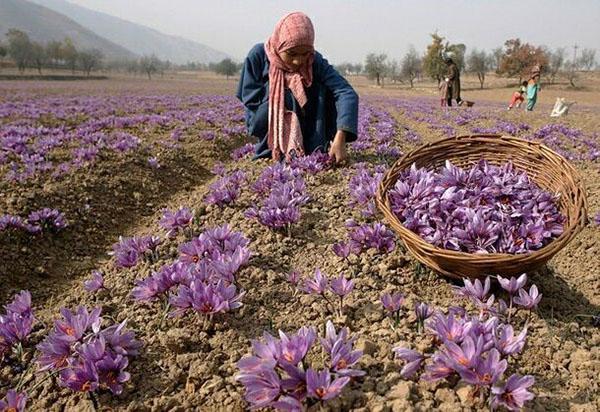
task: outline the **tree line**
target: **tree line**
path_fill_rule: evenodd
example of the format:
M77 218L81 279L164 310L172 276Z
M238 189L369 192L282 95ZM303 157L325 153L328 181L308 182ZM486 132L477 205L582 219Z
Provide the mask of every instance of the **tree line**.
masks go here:
M240 69L241 65L228 58L216 63L205 64L197 62L191 62L177 65L167 60L161 60L155 55L146 55L132 59L119 59L107 60L101 51L97 49L78 49L73 41L69 38L59 41L53 40L44 44L31 40L26 32L16 29L10 29L6 34L6 42L0 42L0 59L8 58L12 61L21 74L27 69L35 69L41 76L45 69L68 69L74 74L79 70L88 76L94 71L100 70L122 72L135 75L144 75L150 79L155 75L162 75L169 70L203 71L209 70L229 77L235 75Z
M483 89L487 73L494 72L498 75L521 80L529 75L533 66L540 66L542 72L553 84L559 73L565 74L573 88L579 72L593 70L597 64L595 49L582 49L578 54L578 47L574 46L572 58L568 59L568 50L564 48L551 49L544 46L537 46L524 42L517 38L507 40L504 45L489 52L484 50L473 49L467 54L467 47L463 44L452 44L436 32L431 35L431 42L423 54L419 54L412 45L401 60L390 60L386 53L368 53L364 64L343 63L335 66L343 75L364 74L378 85L383 85L385 81L408 83L412 89L416 80L426 77L439 82L447 71L442 57L444 53L452 53L454 61L460 70L477 75L481 87Z
M574 88L579 71L592 70L597 64L595 49L580 49L574 45L572 56L566 48L557 48L553 50L544 46L537 46L524 42L517 38L507 40L503 46L489 51L474 49L467 54L467 47L463 44L453 44L437 33L433 33L429 44L423 54L419 53L412 45L401 60L389 59L386 53L368 53L364 63L342 63L335 66L344 75L365 75L381 86L387 81L406 83L412 88L416 80L430 78L439 82L447 70L442 58L443 53L452 53L454 61L461 71L476 74L483 89L487 73L494 72L501 76L519 78L519 82L528 75L532 67L536 65L541 67L542 72L553 84L559 73L566 75L570 83ZM62 41L50 41L44 44L32 41L25 32L15 29L11 29L6 33L7 43L0 43L0 59L9 57L22 74L27 68L36 69L41 75L43 69L52 68L68 69L74 72L80 70L89 76L92 71L100 70L123 72L135 75L144 75L150 79L156 74L162 75L169 70L204 71L209 70L228 78L237 74L243 65L225 57L221 62L205 64L196 62L176 65L167 60L161 60L155 55L146 55L139 58L130 59L106 60L101 51L94 49L79 50L70 38L66 38Z

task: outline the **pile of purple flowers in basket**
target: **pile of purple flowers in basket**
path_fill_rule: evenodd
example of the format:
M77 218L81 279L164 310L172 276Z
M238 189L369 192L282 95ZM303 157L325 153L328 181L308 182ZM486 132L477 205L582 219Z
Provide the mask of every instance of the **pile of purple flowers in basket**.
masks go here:
M469 169L461 169L448 161L438 172L414 166L402 173L389 195L392 210L404 226L417 234L427 242L442 248L470 253L506 253L513 254L524 253L542 248L563 233L565 218L560 212L557 205L558 197L543 190L530 180L525 172L517 171L510 162L497 167L483 160Z
M315 350L316 332L313 327L303 327L290 336L279 330L279 339L265 332L262 341L252 340L253 354L241 359L237 365L240 371L236 377L246 388L245 398L251 405L252 409L271 407L280 410L303 410L303 402L308 406L337 397L353 377L361 376L365 373L355 367L363 352L354 348L355 338L350 336L348 328L343 328L338 332L329 320L326 325L326 334L324 338L320 338L321 348L325 352L323 369L315 369L314 358L308 355Z

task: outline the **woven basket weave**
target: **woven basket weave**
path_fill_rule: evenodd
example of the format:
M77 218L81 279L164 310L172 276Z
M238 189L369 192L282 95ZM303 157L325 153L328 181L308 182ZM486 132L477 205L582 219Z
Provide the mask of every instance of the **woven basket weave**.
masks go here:
M508 136L494 135L468 135L444 139L424 145L406 154L393 165L385 174L378 188L376 199L377 206L392 227L397 233L410 253L419 261L430 268L445 275L455 278L467 277L474 278L497 274L505 276L515 275L533 270L543 265L571 241L587 223L587 201L583 184L578 172L561 156L542 144ZM448 159L456 166L464 168L474 165L483 158L495 166L511 161L516 169L525 171L531 180L543 189L551 193L560 193L558 208L566 218L564 232L557 238L541 249L524 254L489 254L479 255L442 249L428 243L415 233L404 227L391 209L388 193L394 186L401 173L415 163L417 167L440 169Z

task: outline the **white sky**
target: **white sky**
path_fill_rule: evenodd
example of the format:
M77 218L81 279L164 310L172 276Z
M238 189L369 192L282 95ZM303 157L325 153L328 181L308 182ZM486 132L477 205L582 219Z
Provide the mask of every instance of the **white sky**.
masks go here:
M210 0L68 0L74 3L152 27L165 33L178 35L200 42L229 54L241 61L253 44L266 40L278 19L286 12L300 10L308 14L313 21L316 32L316 48L335 64L343 61L362 62L368 52L386 52L390 58L399 60L411 44L423 52L430 39L428 34L436 30L453 43L466 43L468 51L476 47L490 50L501 45L509 38L519 37L523 41L554 47L568 47L570 57L573 45L600 50L600 0L342 0Z

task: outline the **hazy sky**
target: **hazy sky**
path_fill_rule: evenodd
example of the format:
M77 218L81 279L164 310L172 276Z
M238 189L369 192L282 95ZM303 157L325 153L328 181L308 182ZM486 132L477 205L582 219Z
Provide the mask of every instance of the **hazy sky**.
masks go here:
M334 63L363 61L368 52L386 52L390 58L400 59L411 43L421 52L430 41L428 34L436 30L453 43L466 43L468 51L474 47L489 49L501 46L506 39L519 37L524 41L556 47L569 47L569 57L574 44L600 50L600 0L410 0L308 0L302 1L272 0L68 0L74 3L152 27L165 33L179 35L205 44L225 52L241 60L254 43L263 41L268 37L278 19L288 11L302 10L312 18L316 32L316 48Z

